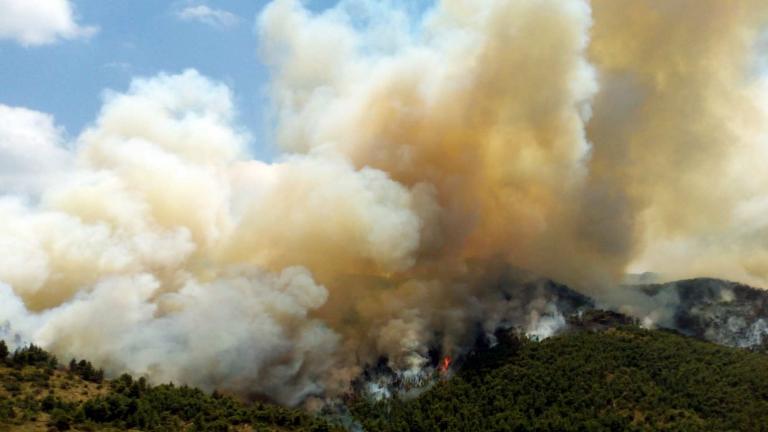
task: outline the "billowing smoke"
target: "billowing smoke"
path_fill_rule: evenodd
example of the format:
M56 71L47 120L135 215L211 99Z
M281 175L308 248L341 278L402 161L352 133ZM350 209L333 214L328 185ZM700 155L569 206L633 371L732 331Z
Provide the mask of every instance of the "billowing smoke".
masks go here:
M424 11L396 2L346 0L323 13L312 13L296 0L275 0L257 18L261 53L274 72L271 85L277 140L284 153L271 163L248 158L248 128L238 123L231 90L192 71L135 80L126 92L108 94L98 118L68 146L49 117L0 105L0 295L0 319L8 336L41 344L63 357L87 357L114 374L121 371L252 395L264 395L289 404L343 393L364 368L386 358L390 369L416 372L429 364L431 348L450 354L497 327L515 325L545 337L564 321L562 310L537 295L536 276L550 277L619 305L626 293L614 289L627 270L650 269L671 276L715 275L762 284L768 275L768 223L761 217L768 200L762 188L768 178L768 84L759 55L768 4L761 0L724 3L719 0L445 0ZM37 132L18 132L19 123L8 116L24 118Z

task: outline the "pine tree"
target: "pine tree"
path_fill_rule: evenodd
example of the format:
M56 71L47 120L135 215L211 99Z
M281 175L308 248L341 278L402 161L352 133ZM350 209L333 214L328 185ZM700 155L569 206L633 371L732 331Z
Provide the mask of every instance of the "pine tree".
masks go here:
M9 354L9 350L5 342L6 341L0 340L0 363L5 363L6 360Z

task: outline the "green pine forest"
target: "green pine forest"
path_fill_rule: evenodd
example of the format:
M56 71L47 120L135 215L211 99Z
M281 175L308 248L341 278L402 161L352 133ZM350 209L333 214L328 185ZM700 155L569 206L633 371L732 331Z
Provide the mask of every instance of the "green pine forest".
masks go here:
M693 431L768 431L768 354L719 346L665 331L648 331L630 325L599 332L589 331L572 332L537 342L507 334L493 349L469 357L455 376L441 382L417 399L407 401L394 399L378 403L360 401L351 408L368 431Z

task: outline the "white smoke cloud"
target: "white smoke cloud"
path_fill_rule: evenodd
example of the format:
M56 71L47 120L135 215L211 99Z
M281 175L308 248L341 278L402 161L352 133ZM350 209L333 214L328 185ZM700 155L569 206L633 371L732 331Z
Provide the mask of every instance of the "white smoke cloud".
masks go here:
M77 23L74 8L70 0L0 0L0 39L11 39L25 46L35 46L53 43L60 39L66 39L89 38L99 31L96 26L83 26Z
M303 265L314 266L319 273L334 274L346 266L369 266L386 271L399 271L412 266L422 226L421 215L428 215L430 192L425 187L404 188L377 169L356 169L342 158L294 157L271 165L247 160L243 151L248 138L233 122L235 115L229 90L191 71L177 75L135 80L126 94L110 93L95 124L78 137L74 154L61 150L70 170L62 181L47 186L38 200L28 205L9 197L0 203L0 279L13 289L3 291L4 310L0 319L10 325L10 332L53 349L62 356L87 356L113 372L128 370L163 381L192 382L210 388L216 386L243 393L267 394L285 403L293 403L337 385L333 375L355 366L338 362L339 335L327 325L309 315L327 302L328 292ZM16 171L6 173L11 179L21 177ZM25 124L34 132L40 122Z

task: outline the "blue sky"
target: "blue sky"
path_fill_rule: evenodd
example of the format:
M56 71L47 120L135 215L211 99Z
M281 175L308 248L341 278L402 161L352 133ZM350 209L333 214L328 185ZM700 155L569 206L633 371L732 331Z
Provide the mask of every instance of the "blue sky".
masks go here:
M269 121L265 108L266 103L265 90L268 74L258 55L258 42L254 26L256 16L268 0L159 1L155 0L70 0L75 9L78 24L100 28L92 37L67 40L36 46L25 46L11 39L0 40L0 104L19 106L52 114L70 137L75 136L90 122L94 120L101 105L102 94L105 89L124 90L134 76L153 76L162 71L173 73L193 67L208 77L224 82L232 88L241 117L241 123L247 126L254 135L254 155L261 158L268 158L275 153L269 144ZM213 10L225 11L237 17L223 25L192 19L183 20L179 15L183 9L203 5ZM313 0L306 2L315 11L335 5L336 0Z

